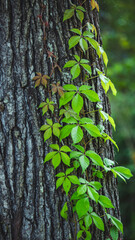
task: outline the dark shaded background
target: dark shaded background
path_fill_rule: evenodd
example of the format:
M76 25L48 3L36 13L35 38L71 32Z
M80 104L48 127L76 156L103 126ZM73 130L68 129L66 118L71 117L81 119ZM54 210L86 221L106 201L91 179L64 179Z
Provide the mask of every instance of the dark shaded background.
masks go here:
M116 150L116 160L118 164L130 168L135 177L135 0L105 0L100 2L100 22L102 34L103 44L104 48L107 53L109 60L107 75L114 83L116 87L118 92L116 98L110 94L110 98L112 107L112 116L114 117L116 124L116 132L113 133L114 138L119 146L120 150L118 153ZM124 225L124 240L135 240L135 178L131 178L126 184L119 180L120 204L121 205L122 221Z

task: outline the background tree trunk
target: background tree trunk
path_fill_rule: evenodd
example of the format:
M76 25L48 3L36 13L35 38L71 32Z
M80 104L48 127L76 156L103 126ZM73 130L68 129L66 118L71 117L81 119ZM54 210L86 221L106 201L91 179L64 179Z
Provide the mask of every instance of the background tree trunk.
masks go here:
M52 67L52 57L48 58L47 49L55 54L59 65L63 67L64 63L70 58L71 51L69 52L67 43L70 36L69 30L72 26L73 21L75 26L76 22L74 19L70 22L62 23L64 10L69 8L69 0L48 0L44 1L45 8L42 7L43 2L39 0L0 0L0 62L1 66L0 71L0 240L63 240L76 239L72 214L69 214L69 218L67 222L60 217L60 211L65 198L61 190L56 191L55 186L55 172L50 164L43 165L43 160L49 149L49 143L43 143L43 137L39 130L40 126L44 123L44 119L38 109L39 104L48 96L48 91L41 86L36 90L31 79L35 76L35 72L39 72L49 75ZM115 179L109 174L103 182L104 186L102 192L111 198L113 204L116 208L113 212L116 217L120 217L119 210L119 202ZM101 44L99 24L96 10L91 11L90 6L90 1L86 1L85 7L88 11L86 18L90 20L96 27L98 32L98 40ZM109 141L104 148L101 143L92 143L92 147L99 152L102 150L102 156L113 159L113 147ZM99 81L94 81L93 85L100 96L105 111L110 113L110 106ZM55 74L51 83L59 81L63 84L70 81L70 76L65 73L61 74L56 68ZM103 233L93 227L92 232L94 240L105 240L108 236L108 226ZM103 65L101 60L93 59L90 52L90 59L93 66L93 75L94 73L94 66L96 65L103 70ZM43 25L38 17L42 11L46 24L46 47L43 38L45 37ZM107 133L111 134L111 128L108 122L105 126ZM98 116L94 114L95 122L98 123ZM57 97L53 96L54 100L57 106ZM102 212L100 208L96 211Z

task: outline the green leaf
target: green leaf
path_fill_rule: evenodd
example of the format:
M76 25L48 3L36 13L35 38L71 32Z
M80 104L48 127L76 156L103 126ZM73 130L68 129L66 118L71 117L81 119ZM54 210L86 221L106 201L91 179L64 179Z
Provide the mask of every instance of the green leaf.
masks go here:
M74 9L67 9L64 13L63 21L64 21L71 18L74 14Z
M68 175L69 180L74 184L76 184L80 185L80 183L78 177L74 175L70 175L69 177Z
M105 165L108 167L112 166L116 163L115 162L107 158L104 158L103 160Z
M86 236L85 240L91 240L92 238L92 236L90 232L89 231L85 231L86 235Z
M65 178L64 183L63 181L63 186L64 190L66 193L67 196L68 194L68 193L71 187L71 183L68 178Z
M107 68L108 61L108 58L106 53L104 52L106 51L103 51L103 55L102 53L104 63Z
M80 61L80 57L78 55L74 55L74 58L79 62Z
M73 48L75 46L79 43L80 37L81 36L72 36L69 40L68 45L69 43L69 49Z
M67 211L68 211L67 202L66 202L63 207L60 213L60 214L63 218L67 220L68 216Z
M61 97L59 101L59 107L60 107L67 104L67 103L71 101L75 93L76 92L66 92L65 94L64 92L64 97Z
M98 154L91 150L89 150L86 152L86 156L87 156L91 159L93 163L99 166L104 167L104 166L103 162L101 158Z
M40 131L45 131L49 128L51 127L48 125L42 125L40 129Z
M88 64L89 62L89 60L85 59L81 59L80 64ZM86 84L86 86L87 86L87 85ZM91 87L91 86L90 85L90 87Z
M46 120L49 125L52 126L53 124L52 120L50 119L48 119Z
M81 31L79 29L75 28L74 28L69 31L71 31L77 34L81 35Z
M85 85L81 85L83 86L79 87L79 91L82 92L83 90L87 90L91 89L91 86Z
M94 212L92 212L91 215L95 225L96 225L97 228L103 231L104 231L104 224L101 218Z
M78 187L77 190L78 195L82 195L82 194L86 193L87 188L86 185L82 185Z
M76 13L77 17L81 22L81 24L84 18L84 13L82 11L78 10L76 10Z
M127 179L129 179L133 176L130 170L127 168L120 166L112 168L116 173L117 175L117 173L120 174Z
M107 197L103 195L100 195L99 198L98 202L99 202L102 207L109 208L114 208L114 206L112 204L111 200Z
M52 159L52 163L54 167L55 170L60 164L61 160L61 158L60 153L57 153Z
M118 240L119 235L118 230L115 226L112 226L110 229L110 234L113 240Z
M48 110L48 105L47 105L43 107L42 110L43 116Z
M60 151L59 150L59 145L57 144L50 144L49 146L53 149Z
M101 183L97 181L92 181L88 183L90 184L89 185L93 187L97 190L100 190L102 187Z
M79 114L83 106L83 98L77 93L74 97L72 101L72 107L74 111L78 114Z
M42 102L42 104L41 102L38 108L43 108L46 104L46 102Z
M83 153L85 152L84 148L83 147L79 145L75 145L73 144L74 147Z
M44 163L50 160L51 158L52 160L52 157L58 152L54 151L53 152L49 152L46 156L44 160Z
M100 102L99 96L98 95L95 91L91 90L85 90L80 92L83 93L88 99L89 100L92 102L98 102L99 101Z
M78 9L84 12L86 12L86 10L81 6L77 6L76 9Z
M52 129L50 128L46 130L44 134L44 142L52 136Z
M63 86L64 90L69 91L77 91L77 87L75 85L71 84L67 84Z
M87 31L84 31L83 36L86 37L93 38L94 36L91 32Z
M92 223L92 219L90 215L88 213L88 215L84 217L84 220L86 228L89 228Z
M82 230L80 230L77 234L77 239L81 238L82 235L84 231Z
M112 222L116 227L118 229L123 233L123 223L122 225L121 221L114 217L109 214L107 214L108 219L111 219Z
M99 48L99 43L93 39L88 37L86 37L86 38L89 42L92 47L98 52ZM99 54L98 53L98 55L99 55Z
M117 92L117 91L114 85L110 80L109 83L109 84L111 88L113 95L116 96Z
M89 118L81 118L80 122L78 123L81 124L93 124L93 120Z
M56 127L53 127L53 134L57 137L59 138L60 134L60 129Z
M103 111L100 111L100 115L103 120L104 122L104 120L108 120L108 117L109 115Z
M88 50L88 46L87 41L85 41L82 37L79 42L80 46L84 52L87 50Z
M78 123L76 119L74 117L70 117L67 119L68 118L63 118L62 122L67 123L72 123L70 124L74 123Z
M92 74L91 67L87 64L79 64L91 75Z
M71 158L78 159L79 156L83 154L77 151L72 151L70 154L70 158L73 159Z
M61 178L57 179L56 184L56 189L57 189L63 184L65 177L59 177Z
M72 80L78 77L79 76L81 71L80 72L80 68L79 64L74 65L71 69L72 79Z
M108 140L110 140L116 147L119 152L119 149L116 143L108 134L105 133L101 135L103 136L105 142Z
M53 114L54 111L54 106L50 104L49 103L49 108Z
M55 123L54 122L53 127L58 128L62 127L59 123Z
M76 211L78 215L79 219L80 218L85 215L86 215L88 211L90 206L89 199L88 198L84 198L79 200L78 199L76 206Z
M96 176L101 179L103 179L103 173L99 170L97 171L96 172Z
M61 177L65 176L65 173L61 172L55 175L57 177Z
M67 152L71 152L71 149L67 146L65 145L61 147L60 150L60 151Z
M61 152L61 157L64 164L70 166L70 160L69 156L65 153Z
M87 124L83 125L83 126L91 136L96 137L102 137L102 135L101 135L99 130L95 125L91 124Z
M88 167L90 163L89 164L89 159L84 155L83 155L79 157L79 161L82 168L82 172L84 172Z
M108 115L108 119L112 126L113 126L113 127L115 131L116 126L114 120L111 116Z
M71 60L67 62L64 66L64 68L66 68L73 67L77 62L75 60Z
M81 141L83 137L83 133L82 129L78 126L77 126L73 128L72 127L71 135L73 142L73 143L77 143Z
M76 170L80 167L80 163L76 160L74 162L73 160L73 165Z
M99 197L99 193L98 195L97 191L92 188L88 186L88 194L91 199L95 201L96 201L97 204Z
M74 168L73 166L72 168L68 168L66 171L66 175L69 175L72 171L73 173Z
M76 127L75 123L74 125L67 125L62 128L60 132L60 140L64 139L64 138L68 137L74 127Z
M86 184L85 183L87 184L89 182L87 180L83 178L79 178L80 183Z

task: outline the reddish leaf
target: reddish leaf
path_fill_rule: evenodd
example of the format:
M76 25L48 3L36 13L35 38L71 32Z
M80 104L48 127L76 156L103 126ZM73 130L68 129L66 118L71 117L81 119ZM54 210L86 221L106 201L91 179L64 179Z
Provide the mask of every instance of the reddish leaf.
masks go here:
M42 19L42 15L40 15L36 16L40 19Z
M42 75L41 73L37 73L37 76L34 77L33 80L36 80L35 87L39 86L41 84L45 86L46 88L47 84L47 79L49 79L51 78L47 75Z
M52 92L54 93L58 92L59 95L62 96L64 95L64 91L62 90L64 90L62 86L60 86L60 82L59 82L57 83L55 84L57 85L53 84L52 85Z

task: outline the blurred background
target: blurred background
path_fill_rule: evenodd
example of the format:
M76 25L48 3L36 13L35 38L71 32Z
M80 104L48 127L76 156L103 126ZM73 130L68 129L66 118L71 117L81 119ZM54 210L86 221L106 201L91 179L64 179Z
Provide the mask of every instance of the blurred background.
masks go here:
M124 240L135 240L135 5L135 0L101 0L100 3L100 23L102 35L103 42L103 46L108 56L109 62L107 72L107 76L113 81L118 92L116 98L110 94L110 98L112 109L112 115L116 123L116 132L113 133L113 136L119 147L120 151L116 153L116 160L118 164L130 168L130 169L134 175L134 177L125 184L125 183L119 180L120 206L121 207L122 221L124 225Z

